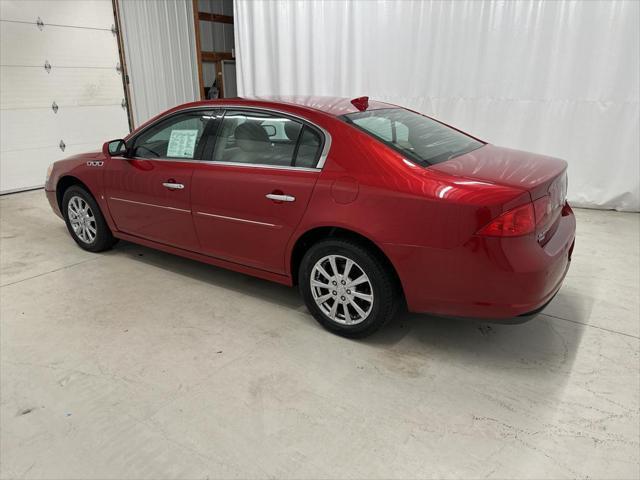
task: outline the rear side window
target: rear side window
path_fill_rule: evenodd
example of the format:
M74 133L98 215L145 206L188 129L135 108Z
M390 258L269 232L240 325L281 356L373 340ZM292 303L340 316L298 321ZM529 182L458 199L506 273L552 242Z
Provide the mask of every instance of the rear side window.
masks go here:
M315 167L321 145L320 135L308 126L291 118L273 113L236 110L229 110L225 114L219 127L212 161L277 166Z
M322 143L320 136L316 131L307 126L305 126L302 131L299 141L298 148L294 161L294 165L298 167L314 168L317 164L318 159Z
M463 133L425 116L400 108L380 109L349 114L343 116L347 121L377 139L398 151L412 160L424 166L439 163L469 152L485 144Z
M298 138L302 128L302 124L286 117L259 112L227 111L218 130L218 136L213 156L213 161L270 165L277 166L291 166Z

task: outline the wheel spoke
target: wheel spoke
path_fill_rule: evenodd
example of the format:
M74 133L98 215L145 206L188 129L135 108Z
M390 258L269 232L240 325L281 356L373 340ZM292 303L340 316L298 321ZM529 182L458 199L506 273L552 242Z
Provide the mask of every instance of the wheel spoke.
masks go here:
M343 279L347 279L348 281L349 274L354 263L351 259L347 259L346 262L344 271L342 275Z
M351 305L356 311L358 314L360 318L366 317L366 313L353 299L349 299L349 301Z
M326 270L321 266L323 265L317 265L317 271L328 280L330 280L334 277L330 275L326 272Z
M332 255L332 256L329 257L329 262L331 266L334 276L334 277L338 277L339 275L336 262L336 257Z
M316 302L319 304L323 304L327 302L330 298L333 298L333 294L329 293L316 298Z
M366 301L371 302L373 298L373 296L369 294L362 293L360 292L354 291L353 294L354 297L359 298Z
M347 304L343 304L344 318L345 322L349 324L353 323L352 322L351 313L350 315L349 309Z
M352 281L347 284L348 287L354 287L369 281L366 275L364 274Z
M330 285L325 283L320 282L317 280L311 280L311 286L316 287L328 289L330 288Z
M333 320L335 320L337 311L338 301L336 300L334 300L334 302L329 313L330 318Z

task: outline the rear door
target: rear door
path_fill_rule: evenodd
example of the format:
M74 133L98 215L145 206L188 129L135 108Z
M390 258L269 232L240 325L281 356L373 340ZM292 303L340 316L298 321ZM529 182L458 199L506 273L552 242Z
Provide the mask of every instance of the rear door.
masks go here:
M214 118L211 111L189 111L172 115L147 128L129 142L130 157L113 157L105 162L104 184L110 211L119 231L172 246L190 250L199 250L191 213L192 174L201 150L201 139L210 121Z
M215 144L205 155L204 161L195 166L192 184L192 208L195 227L202 250L206 254L238 263L278 273L285 272L285 251L288 241L305 211L320 171L317 166L323 146L324 134L314 127L296 119L273 112L245 110L230 110L220 119Z

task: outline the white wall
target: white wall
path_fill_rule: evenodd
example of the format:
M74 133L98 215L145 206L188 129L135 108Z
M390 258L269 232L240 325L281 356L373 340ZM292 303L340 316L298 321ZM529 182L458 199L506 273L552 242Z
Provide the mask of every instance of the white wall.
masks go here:
M129 131L126 110L120 105L124 98L122 78L116 68L119 61L117 38L111 30L114 22L111 0L74 1L18 0L1 0L0 5L0 193L43 186L48 165L54 161L85 151L99 150L106 139L122 137ZM43 68L47 60L52 67L48 72ZM57 113L52 110L53 101L58 105ZM39 16L43 24L40 29L36 22ZM59 146L62 140L65 146L63 151Z
M569 199L577 206L640 210L639 88L640 2L632 1L397 1L267 1L235 0L236 54L238 65L238 90L240 95L281 94L312 94L354 97L362 95L411 107L451 123L490 142L501 145L565 158L569 163Z
M195 100L200 98L195 41L193 7L191 0L118 0L125 51L125 61L127 65L130 82L131 104L135 127L161 112L177 105Z

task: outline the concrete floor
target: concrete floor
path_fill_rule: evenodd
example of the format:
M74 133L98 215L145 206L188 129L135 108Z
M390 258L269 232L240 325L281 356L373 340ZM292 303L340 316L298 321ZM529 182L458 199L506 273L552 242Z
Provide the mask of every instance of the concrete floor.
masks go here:
M540 318L521 326L500 326L406 314L374 337L361 341L346 340L323 331L305 310L295 290L122 242L109 254L88 254L74 245L61 221L51 213L41 190L1 197L1 418L1 478L144 478L636 478L640 477L639 253L640 215L578 210L578 234L573 265L559 295Z

